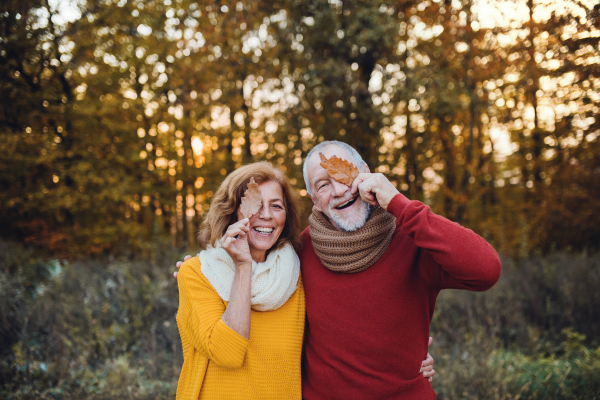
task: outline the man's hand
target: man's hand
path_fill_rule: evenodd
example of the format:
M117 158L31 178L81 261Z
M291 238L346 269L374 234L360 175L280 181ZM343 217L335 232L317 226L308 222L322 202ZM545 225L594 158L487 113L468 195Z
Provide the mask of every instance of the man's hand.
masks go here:
M176 264L177 269L179 269L183 263L182 261L178 261ZM184 262L185 261L189 259L193 257L187 254L184 258ZM175 271L173 274L174 278L177 279L178 273L178 271ZM199 256L199 254L196 255Z
M388 206L394 196L400 193L390 181L381 173L360 173L355 179L351 188L351 193L354 194L358 190L362 199L366 202L374 206L379 205L387 211Z
M431 381L436 372L433 368L433 365L434 361L428 351L427 356L427 357L422 363L420 373L423 373L423 376L429 380L430 383ZM429 339L428 347L431 346L433 340L431 336Z

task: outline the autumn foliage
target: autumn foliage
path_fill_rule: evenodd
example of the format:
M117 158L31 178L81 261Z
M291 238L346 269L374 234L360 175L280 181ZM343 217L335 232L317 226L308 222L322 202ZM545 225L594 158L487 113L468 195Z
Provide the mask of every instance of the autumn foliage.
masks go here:
M266 2L208 3L189 0L80 2L66 9L38 0L8 0L0 5L0 236L46 249L49 253L97 255L126 250L146 254L154 241L168 242L174 247L193 246L195 233L215 191L226 174L250 161L268 160L282 167L303 195L301 163L313 145L325 139L343 140L356 148L373 171L383 173L409 198L424 201L436 212L478 231L500 250L518 256L561 249L596 248L599 244L600 153L599 142L600 64L597 53L599 6L568 0L558 8L537 1L493 2L481 7L468 0L456 2Z

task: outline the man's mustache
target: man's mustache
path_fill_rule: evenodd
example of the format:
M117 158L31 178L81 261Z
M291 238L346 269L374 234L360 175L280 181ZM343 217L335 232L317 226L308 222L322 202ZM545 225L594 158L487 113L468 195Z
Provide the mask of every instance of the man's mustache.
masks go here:
M337 200L334 200L329 203L329 207L328 207L330 210L352 199L356 197L358 197L358 193L354 195L350 194L341 199ZM359 198L357 201L360 200Z

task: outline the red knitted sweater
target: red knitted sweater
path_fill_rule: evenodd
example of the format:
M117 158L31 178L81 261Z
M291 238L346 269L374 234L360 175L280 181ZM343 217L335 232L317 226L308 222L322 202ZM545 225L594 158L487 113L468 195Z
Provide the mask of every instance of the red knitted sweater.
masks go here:
M308 227L303 233L304 246L300 255L306 299L307 318L305 352L303 363L303 396L305 400L326 399L377 399L428 400L436 397L429 383L419 372L421 363L426 357L430 324L439 290L449 288L482 291L491 288L500 277L501 266L497 253L485 240L473 232L431 212L428 206L399 194L392 199L387 210L397 217L393 239L383 256L370 268L360 273L348 274L331 272L322 265L313 248Z

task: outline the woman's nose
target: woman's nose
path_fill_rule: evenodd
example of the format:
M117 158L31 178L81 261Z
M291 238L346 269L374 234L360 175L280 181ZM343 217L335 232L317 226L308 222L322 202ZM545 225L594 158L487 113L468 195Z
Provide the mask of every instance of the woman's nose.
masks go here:
M259 210L259 218L264 219L270 219L271 217L270 210L269 212L269 207L265 207L263 204Z

